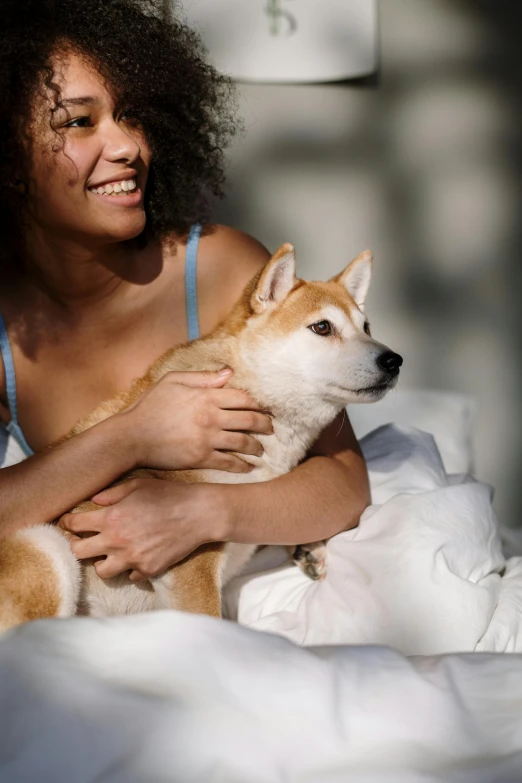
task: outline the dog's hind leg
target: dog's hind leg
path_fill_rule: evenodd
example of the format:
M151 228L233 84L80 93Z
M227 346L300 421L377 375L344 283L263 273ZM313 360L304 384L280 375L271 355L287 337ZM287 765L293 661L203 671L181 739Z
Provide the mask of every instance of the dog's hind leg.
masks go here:
M217 617L221 617L221 573L224 544L208 544L201 547L180 563L176 565L160 577L151 580L158 600L158 609L175 609L192 613L199 613Z
M50 524L22 530L10 537L0 540L0 632L33 619L70 616L75 614L79 594L80 576L80 565L72 553L67 540Z

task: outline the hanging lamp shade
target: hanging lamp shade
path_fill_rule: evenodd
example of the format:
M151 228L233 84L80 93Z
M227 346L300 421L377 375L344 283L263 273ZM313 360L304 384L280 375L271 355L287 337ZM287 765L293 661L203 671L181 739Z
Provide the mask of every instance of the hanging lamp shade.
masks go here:
M376 0L184 0L182 7L188 23L200 31L208 49L211 60L222 71L239 81L272 83L276 82L299 83L328 82L368 76L377 70L377 15Z

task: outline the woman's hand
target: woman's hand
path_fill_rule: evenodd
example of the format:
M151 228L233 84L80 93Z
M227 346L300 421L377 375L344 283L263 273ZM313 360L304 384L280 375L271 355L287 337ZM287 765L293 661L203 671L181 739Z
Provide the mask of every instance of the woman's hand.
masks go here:
M259 456L264 452L261 444L250 433L269 433L273 432L271 419L246 392L230 388L222 388L233 374L230 369L219 373L203 372L170 372L146 392L128 409L117 415L124 418L136 449L136 466L168 470L183 469L214 469L240 473L248 472L252 467L230 452Z
M130 569L132 582L147 579L162 573L173 564L185 558L200 545L220 539L214 533L219 527L223 510L217 496L220 485L175 483L164 480L137 478L105 490L91 499L104 507L93 511L65 514L58 522L63 528L75 534L93 532L93 536L71 541L72 551L78 559L101 558L94 566L98 575L106 580Z

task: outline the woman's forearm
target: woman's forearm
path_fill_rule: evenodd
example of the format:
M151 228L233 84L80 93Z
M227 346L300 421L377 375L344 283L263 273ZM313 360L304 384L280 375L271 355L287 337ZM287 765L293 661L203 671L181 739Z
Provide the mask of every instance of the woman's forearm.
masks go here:
M53 520L87 498L104 488L121 475L135 466L136 458L133 445L127 434L128 423L124 416L117 415L50 449L39 453L16 465L0 470L0 535L6 535L18 529Z
M370 497L367 472L364 460L359 455L352 453L341 458L319 456L308 459L291 472L272 481L254 484L222 485L222 506L225 510L222 532L216 531L216 539L222 534L224 540L240 543L273 544L301 544L329 538L338 533L356 526L363 511L370 504Z

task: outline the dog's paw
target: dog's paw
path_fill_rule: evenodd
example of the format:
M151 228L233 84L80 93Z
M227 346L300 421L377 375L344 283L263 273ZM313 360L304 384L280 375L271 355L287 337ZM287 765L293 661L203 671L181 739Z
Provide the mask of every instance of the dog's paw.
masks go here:
M299 545L294 549L292 556L293 562L311 579L317 581L325 579L327 574L327 552L325 540L309 544Z

